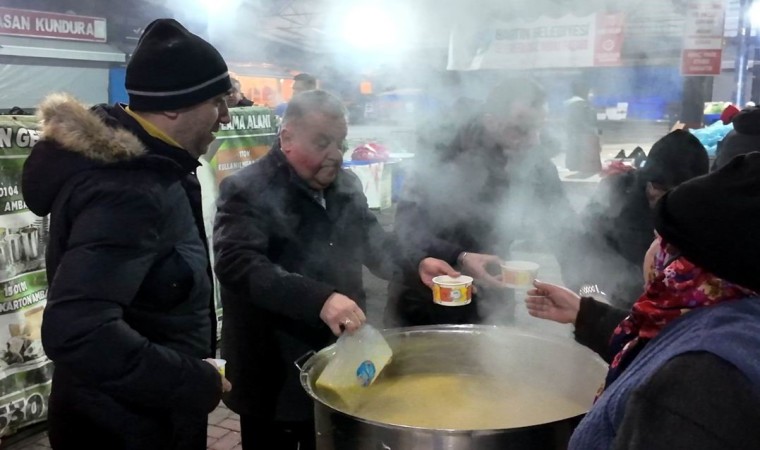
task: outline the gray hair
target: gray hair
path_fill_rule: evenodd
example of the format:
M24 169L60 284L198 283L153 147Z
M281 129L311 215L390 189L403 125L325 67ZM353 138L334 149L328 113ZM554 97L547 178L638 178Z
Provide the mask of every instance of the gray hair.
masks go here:
M323 90L310 90L298 94L288 103L286 111L283 118L283 126L290 122L300 120L310 113L321 113L333 117L345 118L347 112L342 102L335 95Z

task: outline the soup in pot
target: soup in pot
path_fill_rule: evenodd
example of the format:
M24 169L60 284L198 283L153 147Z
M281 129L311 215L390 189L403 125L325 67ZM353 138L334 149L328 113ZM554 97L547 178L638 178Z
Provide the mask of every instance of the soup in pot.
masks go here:
M334 393L322 392L325 398L336 407L360 418L390 424L433 429L456 429L481 430L513 428L548 423L581 415L588 411L592 399L586 404L582 404L537 387L494 377L448 373L418 373L380 378L371 386L340 393L339 397Z

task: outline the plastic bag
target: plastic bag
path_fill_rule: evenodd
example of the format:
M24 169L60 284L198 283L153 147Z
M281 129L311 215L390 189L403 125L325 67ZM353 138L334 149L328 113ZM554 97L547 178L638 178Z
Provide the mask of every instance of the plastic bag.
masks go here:
M373 143L366 143L355 148L352 153L351 158L354 161L387 161L390 157L389 153L386 147L381 144L372 142Z
M356 404L356 398L362 389L372 384L383 369L391 359L392 351L381 333L370 325L366 324L352 334L344 333L338 339L336 345L336 353L330 360L316 381L316 386L321 389L327 389L337 396L346 406L351 407Z
M696 137L697 137L705 148L709 156L714 157L716 153L717 144L734 128L733 123L726 125L719 121L707 127L699 129L694 129L688 130Z

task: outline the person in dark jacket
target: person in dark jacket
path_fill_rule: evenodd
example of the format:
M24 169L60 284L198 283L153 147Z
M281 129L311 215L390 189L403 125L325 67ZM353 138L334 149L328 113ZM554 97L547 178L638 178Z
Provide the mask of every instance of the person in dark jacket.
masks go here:
M589 100L591 89L587 84L581 81L573 81L571 88L573 96L565 102L566 161L565 165L568 170L591 174L600 172L602 168L600 156L601 148L596 113Z
M148 25L126 69L126 85L131 105L100 105L89 109L66 94L51 95L40 106L44 138L36 144L24 166L22 184L24 198L32 213L51 216L46 265L50 286L42 326L42 342L46 353L55 364L48 414L49 436L53 449L197 450L206 449L207 414L218 405L223 389L231 388L215 367L215 324L208 250L202 218L200 188L195 175L199 156L205 152L220 124L229 122L225 98L231 86L226 65L217 50L172 19L159 19Z
M760 108L756 107L752 107L744 110L731 119L735 129L731 131L718 143L716 157L712 169L717 170L729 163L736 156L756 151L760 151Z
M479 285L477 293L470 304L453 308L431 302L425 286L417 280L396 275L389 286L389 299L385 314L385 326L502 322L513 320L514 300L512 291L505 288L492 274L500 272L499 258L478 255L469 252L507 257L514 240L545 238L558 257L565 276L571 272L572 254L569 244L578 224L576 216L565 194L555 166L541 150L539 133L545 117L545 93L539 85L526 77L506 80L494 88L482 109L473 119L461 126L454 141L441 152L424 159L409 180L408 187L397 207L394 229L410 249L422 249L428 254L459 266L463 272L474 277Z
M708 173L709 159L706 151L697 138L687 131L675 130L659 140L652 146L643 168L633 171L614 174L602 179L594 195L585 209L582 218L585 232L583 253L589 256L583 266L585 271L584 282L597 285L614 305L628 309L641 292L644 284L641 269L645 253L654 239L652 208L657 200L668 190L690 179Z
M313 403L300 385L300 374L293 363L305 354L325 347L344 329L353 332L364 323L365 294L362 279L362 265L386 280L393 271L406 269L430 284L434 275L459 275L443 261L404 254L393 236L385 232L369 209L358 177L341 169L343 142L347 134L346 113L340 100L325 91L313 90L299 94L288 104L279 141L266 156L222 181L214 231L215 270L221 285L221 297L225 313L222 340L222 355L227 361L226 372L235 387L223 400L231 409L240 414L244 448L313 449L315 445Z
M241 89L241 84L239 80L232 78L231 81L232 86L232 90L229 96L227 101L229 107L244 107L253 106L254 104L252 101L245 97Z
M293 96L297 95L302 92L317 89L317 78L311 74L305 73L300 73L293 77L293 84L292 86ZM277 105L274 110L275 117L284 117L288 103L284 102Z
M755 425L760 419L760 308L756 230L760 223L760 206L756 193L760 187L760 153L737 157L720 171L687 182L667 193L656 207L655 226L661 238L652 246L653 270L645 291L628 313L589 298L581 298L563 287L538 282L526 302L531 315L564 323L575 323L575 339L596 351L610 363L605 389L572 437L570 449L661 450L679 448L699 450L760 448L760 431Z

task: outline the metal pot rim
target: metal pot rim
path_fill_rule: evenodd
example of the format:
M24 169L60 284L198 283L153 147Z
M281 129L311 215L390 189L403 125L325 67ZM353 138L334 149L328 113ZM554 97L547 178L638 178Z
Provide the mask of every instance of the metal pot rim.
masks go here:
M475 430L459 429L442 429L393 424L371 420L350 414L323 401L312 389L309 376L309 371L320 358L329 353L334 353L335 343L316 352L309 352L294 363L300 371L300 379L302 387L311 398L326 407L350 419L371 425L401 430L411 430L435 433L445 433L449 435L477 435L500 434L515 432L522 432L536 428L549 426L556 424L583 417L585 413L551 422L519 427L499 429L479 429ZM524 334L561 345L570 345L567 341L555 336L539 335L525 327L503 327L488 325L480 325L467 324L463 325L434 325L392 328L380 330L386 336L404 334L414 332L437 331L444 331L465 332L472 331L481 333L491 331L501 331L508 330L520 334ZM600 363L604 365L603 361L599 358Z

